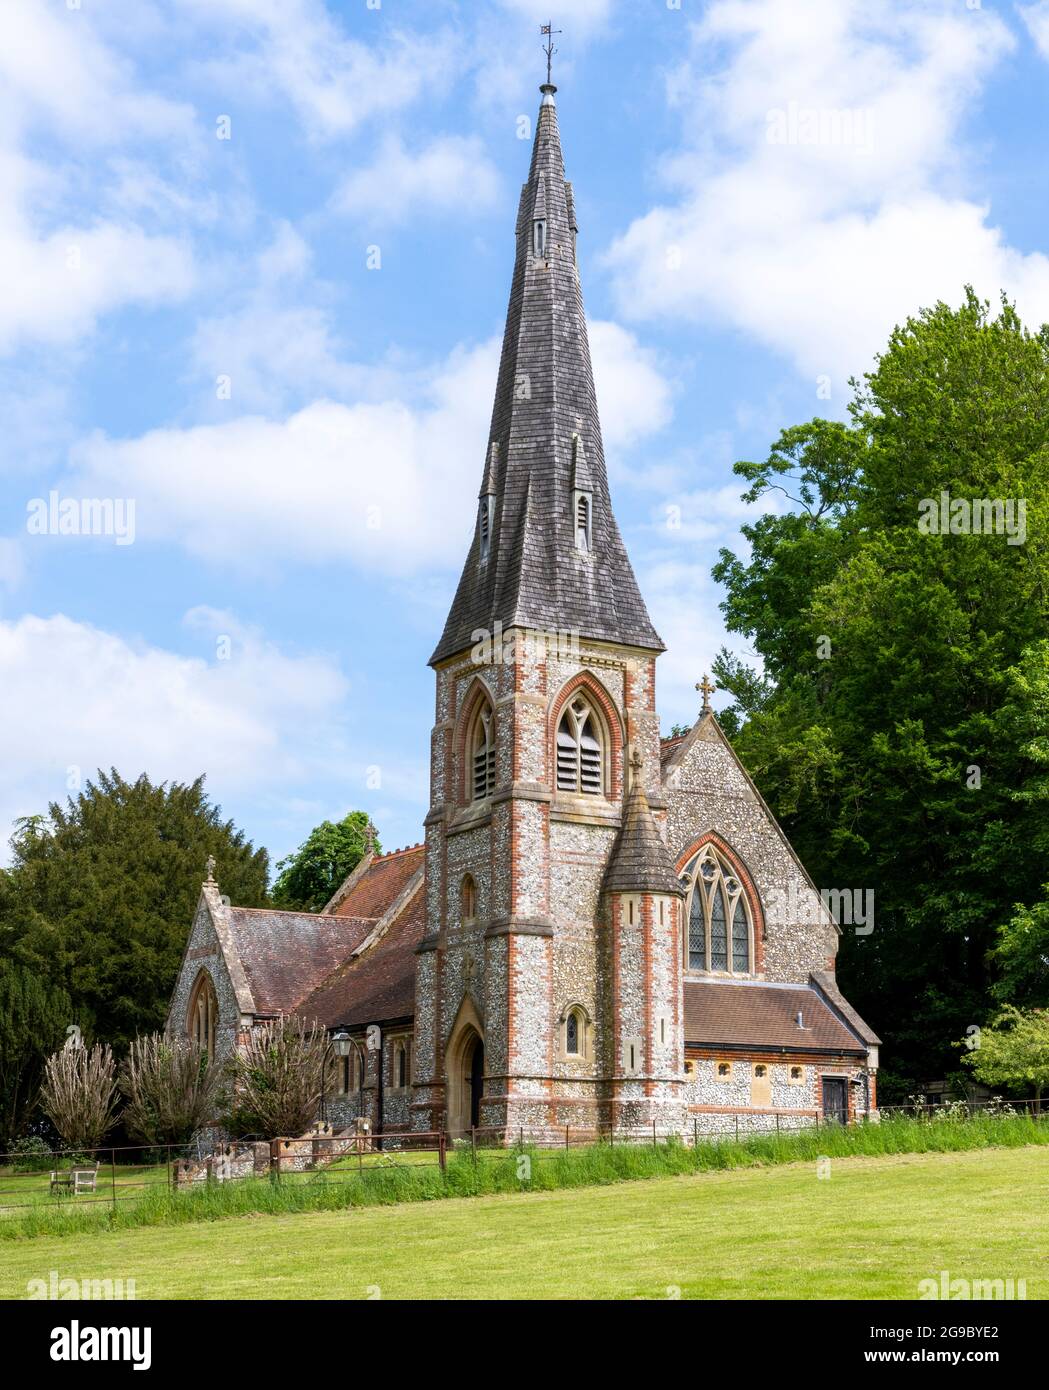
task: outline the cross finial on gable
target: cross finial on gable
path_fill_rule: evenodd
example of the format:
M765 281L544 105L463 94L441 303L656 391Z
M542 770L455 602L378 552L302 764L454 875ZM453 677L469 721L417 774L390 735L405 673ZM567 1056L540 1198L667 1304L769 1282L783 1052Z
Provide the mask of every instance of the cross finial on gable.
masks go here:
M369 819L366 825L365 840L366 838L366 853L370 854L374 854L375 846L375 831L373 825Z
M716 686L710 682L708 673L704 673L702 680L695 685L696 690L702 693L703 699L703 703L701 713L706 713L711 711L710 696L716 690Z
M632 770L632 781L636 781L640 774L643 764L643 758L638 748L635 746L630 757L630 766Z
M208 855L206 862L206 881L209 883L215 883L214 874L216 862L214 855Z

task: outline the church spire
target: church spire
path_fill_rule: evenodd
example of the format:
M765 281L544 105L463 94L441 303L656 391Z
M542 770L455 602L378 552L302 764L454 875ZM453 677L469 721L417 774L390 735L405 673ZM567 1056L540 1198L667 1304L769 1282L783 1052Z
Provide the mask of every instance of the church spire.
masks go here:
M495 626L578 632L578 636L655 651L664 649L645 608L611 508L584 311L576 261L577 224L571 184L565 179L553 83L544 82L528 177L521 194L516 227L516 256L473 540L443 634L430 662L435 663L473 646L477 632L494 633Z

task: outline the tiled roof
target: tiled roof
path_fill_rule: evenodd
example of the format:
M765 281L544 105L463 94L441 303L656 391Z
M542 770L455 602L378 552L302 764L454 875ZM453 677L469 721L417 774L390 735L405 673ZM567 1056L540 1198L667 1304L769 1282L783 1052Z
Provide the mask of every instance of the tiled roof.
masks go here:
M552 88L544 88L528 180L522 191L516 228L516 255L481 492L494 492L495 506L488 557L482 561L477 527L443 634L431 660L436 662L472 647L477 629L492 632L496 626L562 631L657 651L664 649L641 596L611 508L584 311L575 256L576 219L570 185L566 183ZM573 469L592 491L591 555L576 549L573 515ZM546 255L533 255L533 221L538 215L546 220Z
M808 986L785 986L690 980L686 979L684 987L685 1042L692 1045L773 1047L797 1050L832 1050L857 1053L865 1052L865 1045L834 1013L815 988ZM804 1027L798 1027L797 1017L800 1011Z
M296 1012L330 1027L338 1026L357 1027L410 1016L414 1014L416 947L425 933L425 896L420 887L412 896L376 943L358 957L344 962L300 1005Z
M247 977L258 1015L273 1015L288 1012L367 936L373 925L372 921L358 918L273 910L230 907L227 913L233 944Z
M638 769L635 773L624 807L622 823L615 840L604 879L604 890L612 892L648 892L683 896L686 890L676 874L673 863L653 818Z
M421 844L375 857L364 873L333 910L334 915L378 919L383 915L424 862L426 848Z

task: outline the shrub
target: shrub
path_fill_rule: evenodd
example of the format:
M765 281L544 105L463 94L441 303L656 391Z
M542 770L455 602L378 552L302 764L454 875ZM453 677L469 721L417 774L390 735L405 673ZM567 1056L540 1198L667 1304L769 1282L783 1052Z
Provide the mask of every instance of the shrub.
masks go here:
M185 1038L166 1038L163 1034L156 1033L134 1039L120 1073L120 1087L128 1102L122 1118L130 1136L148 1145L174 1145L186 1143L196 1131L214 1117L223 1071L195 1041Z
M94 1149L115 1122L119 1098L115 1075L115 1064L110 1047L97 1044L90 1049L66 1046L48 1059L40 1095L42 1108L68 1147L88 1150Z
M16 1172L36 1172L49 1170L55 1160L50 1147L40 1136L29 1136L18 1139L13 1142L10 1154L12 1168Z

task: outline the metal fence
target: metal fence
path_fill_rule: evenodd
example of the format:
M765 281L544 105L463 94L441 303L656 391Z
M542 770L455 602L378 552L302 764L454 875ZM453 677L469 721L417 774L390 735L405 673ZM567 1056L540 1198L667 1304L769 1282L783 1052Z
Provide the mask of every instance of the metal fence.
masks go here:
M467 1156L477 1162L528 1152L531 1161L543 1162L575 1147L602 1146L733 1143L839 1124L818 1115L743 1115L719 1117L717 1126L707 1126L714 1116L693 1117L691 1129L683 1135L668 1135L655 1127L628 1131L567 1126L543 1128L476 1127L455 1138L445 1131L389 1131L373 1134L318 1132L296 1138L230 1140L220 1137L191 1145L103 1147L85 1151L62 1150L47 1154L0 1153L0 1218L43 1204L107 1204L115 1210L118 1203L138 1199L149 1191L190 1191L209 1184L258 1179L283 1182L328 1183L360 1181L381 1170L447 1168L450 1157ZM901 1115L932 1120L944 1116L964 1121L980 1113L1026 1115L1046 1123L1049 1113L1034 1102L1013 1102L1006 1106L990 1101L942 1106L923 1104L882 1108L880 1116Z

